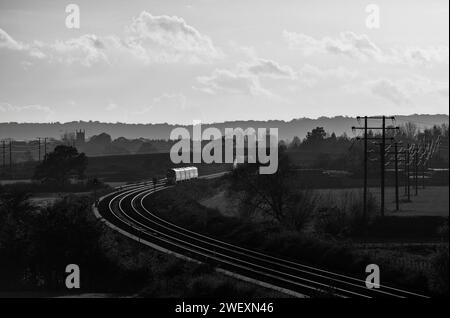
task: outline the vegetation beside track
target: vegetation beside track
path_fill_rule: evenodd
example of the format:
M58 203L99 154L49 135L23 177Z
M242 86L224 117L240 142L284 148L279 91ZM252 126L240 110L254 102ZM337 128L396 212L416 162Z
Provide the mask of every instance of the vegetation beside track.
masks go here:
M387 233L394 236L394 240L413 231L420 224L428 223L424 235L432 235L436 238L448 239L448 218L436 218L424 220L419 218L404 218L390 217L382 219L376 217L371 220L364 233L357 231L360 225L357 215L351 215L351 211L358 208L361 202L345 202L339 207L319 213L311 218L317 222L316 229L311 229L311 224L296 229L284 222L269 218L250 218L245 213L232 216L226 216L216 209L204 206L198 202L227 188L227 177L219 179L209 180L200 180L178 185L168 190L164 190L146 199L145 205L153 210L160 216L180 226L234 244L280 257L362 278L366 278L365 267L372 263L379 265L382 272L382 283L433 295L448 294L448 245L437 245L407 250L396 247L372 249L363 248L358 242L370 235L378 234L380 238ZM347 216L325 218L324 225L315 219L324 213L345 213ZM393 263L392 256L399 261ZM425 259L427 266L421 266Z
M209 266L192 263L158 252L129 239L109 228L95 218L91 210L94 199L92 195L77 196L68 195L45 207L36 206L30 202L28 194L16 188L2 187L0 193L0 292L4 295L29 292L38 297L92 293L103 293L117 297L124 296L153 297L280 297L284 295L265 288L242 282L216 272ZM80 268L81 288L77 290L68 290L65 286L65 269L68 264L77 264Z

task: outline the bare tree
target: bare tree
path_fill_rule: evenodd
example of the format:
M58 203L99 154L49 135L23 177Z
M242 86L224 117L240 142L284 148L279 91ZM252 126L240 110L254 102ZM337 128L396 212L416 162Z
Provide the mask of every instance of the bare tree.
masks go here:
M412 122L406 122L401 128L402 131L407 139L412 140L414 140L416 137L419 131L419 130L416 124Z

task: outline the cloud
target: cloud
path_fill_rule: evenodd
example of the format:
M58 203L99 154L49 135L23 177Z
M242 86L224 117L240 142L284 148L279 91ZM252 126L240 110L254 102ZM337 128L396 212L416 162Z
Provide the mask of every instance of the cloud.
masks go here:
M24 49L24 45L23 44L18 42L11 37L7 32L0 28L0 48L6 48L12 50L22 50Z
M447 97L448 99L449 95L449 87L447 83L447 87L439 88L436 92L442 96L445 97Z
M393 49L388 51L384 51L373 42L364 34L357 34L351 31L341 32L337 38L327 37L317 39L305 34L297 33L284 30L282 36L290 49L299 50L305 55L318 54L316 53L326 54L339 55L363 61L373 60L382 63L415 65L419 64L428 65L432 63L449 63L449 51L447 46L425 48L409 47L401 49Z
M197 77L197 81L200 85L193 88L212 94L225 93L258 96L266 96L281 102L290 102L284 98L261 85L261 78L268 77L275 79L288 79L293 81L293 85L288 86L291 91L299 88L295 83L299 82L304 85L311 87L323 82L327 86L339 84L354 80L359 74L342 67L323 69L307 64L303 66L300 70L296 72L290 67L285 65L281 65L275 61L257 58L250 62L244 62L238 63L236 68L232 69L216 69L210 76L201 76Z
M209 76L203 76L197 77L197 82L201 85L198 89L211 94L220 93L240 94L253 96L262 95L271 96L272 94L263 88L261 86L258 77L253 75L240 72L223 69L217 69Z
M431 63L438 63L449 64L449 48L444 46L440 46L436 47L423 48L415 47L406 48L403 54L407 63L414 65L419 64L427 65Z
M382 55L381 50L372 42L370 40L367 35L358 35L352 32L342 32L339 37L334 39L329 37L325 37L321 39L316 39L310 36L284 30L283 33L283 37L288 44L289 48L299 50L305 55L309 55L317 53L327 53L339 55L343 55L364 60L371 58L375 58L379 59Z
M399 105L411 102L404 92L400 89L398 85L391 81L386 79L379 79L368 84L371 86L371 92L375 95L379 96L392 102Z
M40 41L35 41L31 43L23 43L15 40L10 36L4 30L0 29L0 48L5 48L11 50L26 52L29 56L40 59L46 59L52 62L56 62L68 64L79 63L86 66L89 66L100 60L108 61L104 52L105 46L101 40L94 35L88 34L75 38L64 41L57 41L53 43L47 43Z
M296 76L295 72L288 66L282 66L276 62L271 60L263 59L257 59L250 63L241 63L239 66L249 73L258 76L265 76L275 78L283 78L294 79Z
M143 11L136 17L128 28L127 37L125 41L128 45L146 54L146 57L150 60L170 63L183 61L191 63L201 63L213 60L222 56L222 52L214 46L212 40L192 26L187 24L184 19L176 16L166 16L168 15L155 16L145 11Z
M380 79L373 81L369 81L364 84L368 87L373 94L391 101L395 104L399 105L411 103L416 97L428 95L437 96L443 98L448 97L449 87L449 83L431 80L427 78L418 76L396 80Z
M165 93L159 96L154 97L145 105L134 110L128 111L125 115L131 122L148 123L148 122L155 123L164 123L177 124L184 123L189 124L195 119L201 118L201 110L194 105L189 104L186 96L181 93Z
M149 105L142 107L136 111L132 112L135 115L140 115L150 113L155 116L159 113L161 109L169 109L176 112L183 111L187 110L187 102L186 97L182 94L176 94L166 93L160 96L156 97L152 99Z
M46 106L36 105L32 105L18 106L10 104L11 103L0 102L0 109L1 117L3 122L26 122L47 121L54 115L54 111L50 108Z
M98 36L94 34L86 34L79 37L66 40L59 40L53 43L48 43L40 41L35 41L31 43L22 43L13 39L6 31L0 29L0 48L18 51L24 51L34 58L46 59L51 62L67 64L80 64L88 67L96 63L102 62L110 64L122 61L129 61L131 57L147 64L154 63L186 63L190 64L207 63L223 57L222 51L215 47L211 39L188 24L180 17L163 15L155 16L143 10L137 17L133 18L131 24L127 26L124 36L113 35L105 36Z
M326 69L322 69L315 66L309 64L305 64L298 72L297 75L298 79L309 86L312 86L316 84L320 81L329 80L338 80L341 82L354 80L358 76L358 72L349 70L343 67L332 68Z
M449 82L447 82L432 80L428 78L420 76L415 76L409 78L403 79L398 81L398 85L400 85L404 90L409 92L410 95L425 95L427 94L438 95L442 97L448 97L449 86Z
M43 53L37 48L33 45L28 45L30 44L23 43L12 38L7 32L0 28L0 49L6 49L16 51L20 51L28 53L31 56L37 58L43 58Z
M118 108L118 105L112 102L110 102L105 108L105 110L110 111L112 111Z
M87 34L79 37L63 41L57 41L52 44L48 44L37 42L35 44L43 54L47 58L54 62L69 64L80 64L86 66L90 66L100 61L108 62L108 58L105 50L106 48L106 43L95 35L91 34Z

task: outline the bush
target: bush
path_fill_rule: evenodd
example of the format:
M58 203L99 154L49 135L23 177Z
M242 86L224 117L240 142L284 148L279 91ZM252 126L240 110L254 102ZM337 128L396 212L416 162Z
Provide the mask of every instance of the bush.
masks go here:
M169 191L163 191L151 198L153 204L160 216L174 223L200 233L237 245L271 254L277 256L290 258L304 263L317 264L342 271L355 268L360 272L362 267L353 263L361 260L340 244L326 241L316 236L305 235L293 229L288 229L283 225L277 223L267 222L252 223L231 217L224 217L216 210L207 208L197 203L193 203L189 197L177 188L173 188ZM194 220L196 215L201 215L205 217L204 225ZM169 211L166 207L165 203L172 200L176 202Z
M448 246L441 248L431 257L431 261L432 267L429 277L430 290L436 294L441 296L448 295L449 291L449 251Z
M64 282L66 276L65 269L67 264L75 263L81 267L81 290L74 290L73 293L96 292L104 292L137 293L141 296L164 297L173 297L214 295L218 297L242 295L258 295L267 296L271 294L260 287L239 283L214 271L213 266L187 262L170 255L162 254L121 235L99 222L91 212L92 197L67 196L50 206L43 208L31 205L28 200L28 195L22 191L14 191L0 192L0 292L42 290L53 292L67 293ZM195 226L203 226L201 217Z
M383 275L385 282L403 287L407 286L425 292L427 285L426 278L422 273L398 270L386 263L376 260L372 256L359 254L344 242L335 240L337 236L345 237L365 233L360 229L368 230L376 220L374 216L377 210L372 196L369 197L369 219L361 218L361 200L354 194L345 196L332 208L321 211L329 214L326 219L322 213L323 219L316 219L316 227L321 230L319 234L327 232L329 237L297 231L294 226L288 227L284 224L273 222L252 222L234 217L228 217L221 215L219 211L202 206L196 202L187 194L175 187L168 191L161 191L150 199L144 204L153 204L158 215L178 225L209 236L240 246L255 250L275 256L299 262L303 264L315 266L365 279L365 268L367 264L376 263L384 266ZM214 290L219 287L210 281L197 283L200 284L209 284L210 288ZM309 208L305 207L307 212L315 205L313 200ZM172 205L170 209L166 208L169 201ZM305 201L314 198L305 196ZM203 222L196 221L201 216Z
M326 207L319 208L315 224L315 227L318 232L332 236L332 237L341 238L353 236L360 236L366 234L375 217L378 208L377 206L375 197L370 193L368 193L367 202L367 215L364 215L363 210L363 202L361 194L348 191L341 194L338 198L334 197L328 202Z
M338 238L348 236L348 219L346 213L342 210L336 206L329 208L320 208L317 214L315 224L315 229L322 234L330 235L330 236Z
M308 225L316 211L318 202L317 198L312 191L308 190L301 190L292 195L289 199L286 209L287 210L286 215L282 223L286 228L295 230L300 232Z

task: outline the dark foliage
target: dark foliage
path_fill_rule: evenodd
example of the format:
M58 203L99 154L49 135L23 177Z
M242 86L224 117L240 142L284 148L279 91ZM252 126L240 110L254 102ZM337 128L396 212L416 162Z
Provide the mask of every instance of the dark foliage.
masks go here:
M53 152L49 153L41 164L36 167L34 178L39 180L48 181L55 181L61 185L66 184L70 176L75 176L80 179L84 177L84 173L88 164L88 160L84 153L79 154L76 148L73 147L60 145L55 148Z
M91 209L93 198L68 196L45 209L30 205L27 193L10 188L6 191L2 188L0 194L0 292L23 292L28 291L64 294L93 292L118 293L126 295L135 295L157 297L182 297L212 295L220 297L228 295L242 295L252 297L266 297L274 294L248 284L237 282L215 272L212 267L202 264L193 264L152 250L126 238L101 224L93 215ZM80 266L81 290L68 291L65 287L65 267L69 264L76 264Z

